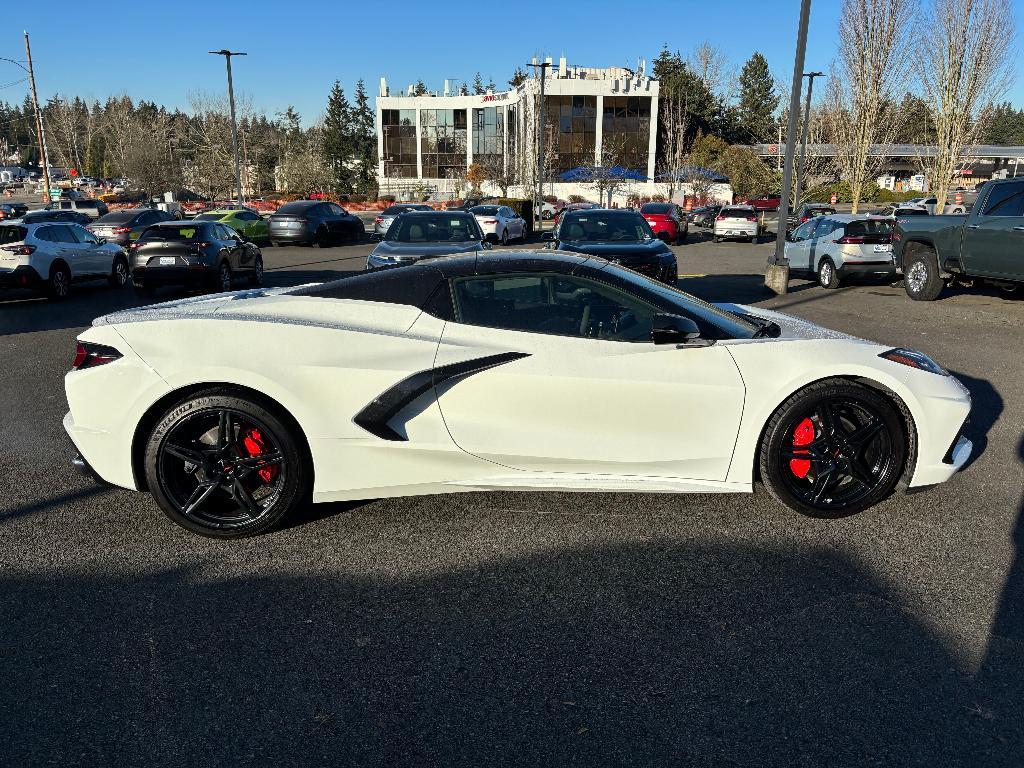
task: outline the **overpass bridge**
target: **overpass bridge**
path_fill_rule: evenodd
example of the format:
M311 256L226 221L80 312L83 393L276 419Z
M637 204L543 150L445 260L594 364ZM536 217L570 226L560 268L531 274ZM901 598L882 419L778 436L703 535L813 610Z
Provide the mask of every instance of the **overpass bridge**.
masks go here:
M966 160L1024 160L1024 146L977 145L964 148L960 155ZM869 156L897 159L908 158L930 157L936 155L937 149L936 145L891 144L887 145L870 145ZM807 148L808 157L831 157L836 155L838 151L837 145L824 143L808 143ZM784 145L770 144L754 144L747 147L764 158L776 157L784 151Z

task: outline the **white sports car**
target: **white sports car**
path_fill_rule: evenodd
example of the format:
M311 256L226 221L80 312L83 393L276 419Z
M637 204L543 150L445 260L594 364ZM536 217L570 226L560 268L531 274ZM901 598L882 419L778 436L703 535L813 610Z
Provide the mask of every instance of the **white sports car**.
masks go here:
M804 514L834 518L866 509L899 488L944 482L967 462L973 445L962 433L971 405L967 390L925 355L843 335L782 314L732 305L716 306L599 258L560 252L480 252L354 274L326 284L200 297L107 315L82 334L66 387L70 408L64 425L80 453L74 463L114 485L149 491L172 520L197 533L225 538L259 533L311 498L315 502L492 489L668 492L752 492L757 478L777 500Z

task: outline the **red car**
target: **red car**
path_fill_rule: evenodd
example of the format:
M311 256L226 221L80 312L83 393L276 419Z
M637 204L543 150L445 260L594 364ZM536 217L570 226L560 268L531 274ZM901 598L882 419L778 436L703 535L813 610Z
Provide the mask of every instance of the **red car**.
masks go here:
M756 211L777 211L781 203L781 197L777 194L766 194L753 198L747 199L743 204L752 206Z
M688 220L676 204L667 202L649 202L641 206L639 212L648 223L656 236L671 244L678 244L684 242L688 234Z

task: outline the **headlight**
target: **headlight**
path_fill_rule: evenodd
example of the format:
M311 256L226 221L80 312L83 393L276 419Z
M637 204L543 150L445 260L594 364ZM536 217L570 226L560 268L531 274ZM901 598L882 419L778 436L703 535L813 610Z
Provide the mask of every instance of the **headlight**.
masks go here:
M926 371L947 377L949 373L926 355L917 351L901 348L888 350L878 356L893 362L913 368Z

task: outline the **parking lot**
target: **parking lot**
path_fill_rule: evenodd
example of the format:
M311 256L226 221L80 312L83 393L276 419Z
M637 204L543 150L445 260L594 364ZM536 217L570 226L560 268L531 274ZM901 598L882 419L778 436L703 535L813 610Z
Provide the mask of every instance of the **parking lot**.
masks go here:
M938 302L911 302L899 286L876 282L827 291L800 279L778 298L761 285L772 244L715 244L703 233L676 247L682 288L703 298L758 304L883 343L920 349L948 368L972 391L975 458L961 474L942 486L895 498L850 519L824 521L798 517L760 492L751 496L535 493L434 496L318 506L269 535L230 543L193 537L167 520L148 495L99 486L73 472L61 420L66 410L63 388L77 333L98 315L141 302L131 290L82 285L62 304L16 292L0 295L0 467L5 491L0 499L0 717L5 765L174 764L529 765L1019 765L1024 749L1024 379L1024 301L980 288L948 294ZM264 248L268 286L323 281L363 266L372 243L339 248Z

